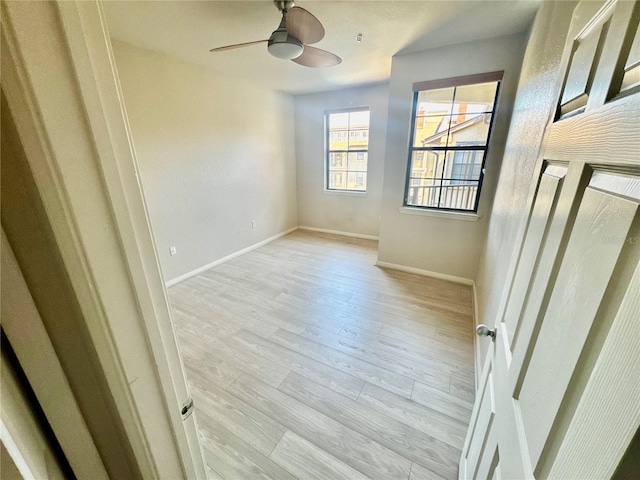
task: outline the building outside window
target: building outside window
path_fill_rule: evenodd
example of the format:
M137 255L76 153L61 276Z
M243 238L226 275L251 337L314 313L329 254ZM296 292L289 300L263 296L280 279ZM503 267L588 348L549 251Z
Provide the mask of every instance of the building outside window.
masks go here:
M326 144L326 173L325 186L327 190L366 192L367 178L370 112L368 108L357 108L325 112Z
M493 119L503 72L424 82L414 84L414 102L404 205L413 207L472 212L477 211Z

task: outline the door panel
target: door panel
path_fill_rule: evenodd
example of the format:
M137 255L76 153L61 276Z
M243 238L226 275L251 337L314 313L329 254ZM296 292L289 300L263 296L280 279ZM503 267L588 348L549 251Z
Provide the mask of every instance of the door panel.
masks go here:
M514 287L528 290L524 303L516 306L520 308L520 319L513 341L510 345L511 355L511 361L509 365L509 391L514 394L520 387L536 341L538 337L543 317L555 284L557 274L577 213L584 192L589 181L590 169L580 164L572 164L568 170L560 191L558 201L551 218L547 233L540 248L538 264L533 276L525 280L525 284ZM514 311L519 311L511 306Z
M492 425L496 410L493 380L492 364L490 360L491 355L488 355L488 360L485 365L481 378L478 393L479 400L475 404L470 421L471 429L474 433L467 436L463 449L463 453L459 473L459 478L477 478L476 472L478 468L478 462L481 457L484 450L488 448L490 450L496 448L496 441L494 437L492 440Z
M599 353L557 454L549 469L541 470L540 478L563 479L570 477L577 478L611 478L618 464L619 451L627 446L640 425L640 332L637 315L640 310L640 265L636 259L634 272L609 330ZM640 236L637 231L627 241L626 249L631 249L640 243ZM606 439L605 444L584 439ZM627 450L628 454L637 456L637 450L634 454Z
M548 231L548 227L560 193L563 180L567 172L566 167L548 166L543 174L525 238L512 289L511 296L508 302L505 317L505 321L510 344L514 344L518 326L521 317L520 312L526 296L529 292L526 287L533 275L538 263L539 253L544 243L544 239Z
M636 322L640 297L640 169L638 122L640 115L640 85L623 85L624 76L632 71L640 2L582 2L576 7L564 51L556 107L551 111L537 170L540 174L532 189L526 220L518 236L520 241L495 323L495 335L487 356L460 465L459 478L605 478L611 475L640 422L640 345L627 339L640 339L640 322Z
M609 8L594 18L592 24L587 26L576 38L572 47L572 53L565 83L561 96L560 105L560 112L561 116L571 115L582 112L588 100L593 80L609 25L611 9Z
M526 438L522 422L518 400L511 395L508 384L510 360L508 338L506 331L506 326L504 322L500 322L496 334L494 362L494 387L496 391L496 413L495 427L501 459L501 472L505 479L533 479L533 470L526 454L527 450Z
M502 478L500 467L500 465L499 463L497 464L492 476L488 477L488 478L492 478L492 480L501 480Z
M631 89L640 86L640 27L639 29L640 12L636 11L629 26L628 34L625 38L624 50L628 49L628 53L621 58L626 57L626 60L620 64L625 65L619 70L620 80L620 86L618 89L618 93L627 91Z
M602 51L602 62L610 64L598 69L593 84L600 87L592 93L589 101L595 105L601 105L613 98L632 93L640 88L640 36L639 32L640 12L640 4L629 1L617 3L612 15L609 28L614 32L625 32L618 35L609 35Z
M520 391L518 395L529 448L531 463L536 464L548 435L583 346L621 253L624 242L614 241L621 238L626 238L638 212L638 201L622 197L610 191L597 189L591 184L585 193L562 264L540 333ZM622 191L631 190L638 180L612 175L598 174L599 185L612 184Z
M478 473L476 478L482 478L493 479L500 478L499 453L497 443L491 441L491 449L487 450L487 454L482 458L478 469Z

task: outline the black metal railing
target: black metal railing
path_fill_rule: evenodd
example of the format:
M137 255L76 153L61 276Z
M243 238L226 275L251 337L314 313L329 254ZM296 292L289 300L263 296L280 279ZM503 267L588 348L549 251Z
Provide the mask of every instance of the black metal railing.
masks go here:
M407 204L414 206L423 206L447 209L474 210L475 208L478 187L478 183L468 184L460 185L446 185L410 186Z

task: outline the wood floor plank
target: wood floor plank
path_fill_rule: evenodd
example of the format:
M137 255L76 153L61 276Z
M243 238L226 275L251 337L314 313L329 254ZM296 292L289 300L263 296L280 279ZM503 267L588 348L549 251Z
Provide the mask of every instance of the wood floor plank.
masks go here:
M443 296L409 296L391 295L385 292L381 292L372 297L368 293L364 295L354 295L351 300L359 297L367 301L375 301L406 310L410 310L416 312L425 310L432 310L445 312L448 314L460 314L464 316L471 316L473 313L472 306L450 301L451 300Z
M278 388L278 390L326 415L410 460L420 464L444 476L453 477L456 473L461 451L388 416L380 413L356 401L350 399L292 372L287 377Z
M246 289L252 293L261 297L274 298L281 291L277 287L257 281L254 275L252 275L245 269L236 268L238 262L232 263L228 262L221 265L217 268L205 271L198 277L202 281L206 280L220 286L221 294L234 287L242 289Z
M367 285L359 278L355 279L344 276L337 278L332 275L325 275L321 284L325 294L329 288L331 295L347 300L353 295L359 295L385 301L387 303L398 303L402 305L413 302L444 302L456 304L467 307L471 305L471 297L469 289L462 288L458 285L443 282L435 283L430 278L418 277L418 282L412 287L411 277L417 277L411 274L405 274L401 281L385 283L384 293L378 292ZM259 262L269 272L257 278L272 281L269 285L278 285L282 287L295 289L301 286L313 289L317 288L317 282L310 280L309 275L293 271L284 276L280 270L269 268L274 265L273 256L269 256L265 253L258 253L244 262ZM295 266L295 262L289 258L285 259L278 258L278 264L283 263ZM243 270L239 268L241 275Z
M342 479L349 480L369 480L367 476L344 463L315 445L289 430L288 429L278 444L271 454L270 458L298 478L308 480L338 480Z
M429 366L422 363L413 362L397 355L377 349L369 345L361 343L349 337L335 335L320 329L309 327L300 335L334 349L344 352L350 355L399 374L442 390L448 393L450 386L450 373L438 370L437 365Z
M199 334L188 330L176 329L180 349L183 353L186 349L197 349L197 354L204 358L212 357L220 360L242 372L247 373L270 385L277 387L290 371L279 365L261 357L250 351L240 347L231 347L222 339L214 337L201 328Z
M295 480L295 477L277 464L244 442L201 410L195 409L206 463L214 470L227 479L286 480Z
M184 363L186 369L198 372L216 384L224 388L228 387L234 381L239 377L242 371L227 363L222 360L211 355L203 354L199 354L194 346L185 344L181 351Z
M473 364L471 358L461 358L441 352L434 352L430 349L416 347L394 339L376 334L374 334L350 327L345 327L338 335L349 337L362 343L368 344L381 350L395 354L419 363L439 362L439 368L452 374L457 374L462 377L469 374L469 370Z
M298 373L347 396L355 399L364 385L364 381L313 359L246 331L240 331L229 340L237 343L259 355L290 370Z
M221 306L224 301L222 294L215 297L215 300L208 301L204 307L208 313L207 317L190 314L190 319L198 318L201 324L206 323L216 336L220 336L220 331L235 330L231 334L242 328L267 338L277 330L281 326L267 322L263 319L257 319L243 311L232 313L229 308L222 309ZM197 301L189 297L186 302L174 305L175 310L183 312L190 308L192 310Z
M185 308L176 302L172 302L173 323L177 330L183 329L192 331L203 330L207 331L213 335L220 337L227 337L237 333L241 328L237 325L232 323L224 322L219 319L214 319L212 314L207 306L203 306L201 311L194 311L193 306ZM206 309L207 313L203 313Z
M378 333L379 335L394 339L410 345L436 352L440 352L467 360L473 360L474 351L470 348L468 339L455 336L444 337L437 333L437 327L433 328L433 334L425 333L418 335L392 325L385 324Z
M365 308L372 304L376 306L375 310L382 310L385 314L394 314L398 315L413 314L418 314L421 319L424 315L425 309L420 309L419 313L414 309L407 311L406 306L402 309L398 310L398 305L388 305L387 302L377 299L375 294L368 295L368 292L365 291L361 294L357 296L360 298L359 306L352 305L356 310L360 310L370 314L376 312L367 312ZM446 310L452 308L448 302L439 302L443 304L436 305L436 310L444 310L446 312L438 311L438 315L441 316L447 313ZM333 302L335 299L333 295L324 295L316 300L325 302L327 298ZM309 265L305 265L304 274L307 277L313 275L313 271L309 272ZM331 272L334 278L341 275L332 268ZM465 318L470 314L468 308L464 307ZM352 271L354 268L353 262L349 262L348 266ZM367 265L368 269L367 274L368 278L371 272L371 266ZM429 299L437 304L439 300L435 299ZM454 307L453 310L457 310L463 307ZM310 265L312 270L314 265ZM304 294L301 298L306 298ZM349 274L353 273L349 270ZM402 303L402 298L399 302ZM297 292L290 292L295 294Z
M198 320L210 327L222 329L236 326L233 333L245 324L249 326L248 330L267 338L278 328L282 328L298 334L306 325L314 325L337 332L344 326L344 321L335 321L326 310L308 308L309 303L292 296L286 301L273 301L267 298L257 300L253 304L251 299L255 297L245 297L242 291L234 292L234 298L223 292L217 292L214 296L203 294L201 285L188 294L182 293L172 297L172 302L179 313L187 312L188 316L181 315L180 323L191 319ZM379 323L375 325L376 331L380 329L383 324ZM211 279L206 279L207 283L211 289ZM234 310L233 305L239 302L238 309ZM268 327L271 331L261 331Z
M295 292L296 295L304 297L314 302L317 298L329 296L343 301L347 301L354 295L349 289L341 288L337 289L323 283L321 284L309 281L305 275L290 275L284 276L278 273L272 272L261 282L261 277L250 276L254 280L268 285L278 293L285 292L291 293ZM270 262L275 262L271 257ZM256 260L252 259L252 263Z
M370 264L369 269L366 275L359 278L357 283L351 278L345 279L332 268L330 275L318 278L322 284L330 287L331 292L352 292L366 302L370 303L372 301L379 298L381 294L389 294L389 282L382 291L376 294L369 292L369 289L363 289L359 284L364 283L371 278ZM471 304L468 300L460 300L459 296L470 298L470 289L457 285L454 293L448 295L456 301L449 301L446 291L438 293L434 291L430 298L428 294L429 302L440 302L444 304L444 309L448 308L450 303L460 303L466 306ZM407 294L406 290L398 289L398 295L393 295L393 304L397 301L406 307L407 300L411 300L412 298L421 299L425 296L425 292L411 294ZM290 272L290 275L298 275L298 283L304 283L308 278L313 277L318 274L322 274L323 270L314 271L313 269L305 268L303 272ZM408 278L415 277L426 283L435 281L434 280L409 274L405 274ZM334 298L337 295L327 295L329 289L325 288L322 292L324 297L330 297ZM389 299L385 299L380 305L386 307L389 303ZM309 301L308 296L301 292L296 293ZM438 281L444 289L449 282ZM342 285L336 282L337 278L342 278ZM470 315L469 310L465 308L465 316ZM273 259L268 257L268 261L273 265ZM351 276L353 268L347 271ZM421 309L420 314L424 313Z
M391 325L384 325L377 334L383 337L390 338L419 349L428 351L438 355L442 354L468 362L473 363L474 353L472 349L468 347L468 341L461 339L457 342L444 342L439 338L435 338L435 331L433 335L417 335Z
M410 480L446 480L445 478L413 462L411 470Z
M268 457L284 434L286 429L275 421L249 405L235 397L197 373L192 372L189 379L194 404L210 418L214 420L262 454Z
M366 382L358 398L359 402L379 412L387 415L413 428L429 435L453 447L461 450L463 446L467 428L467 424L408 399Z
M207 478L207 480L225 480L224 477L223 477L214 470L209 465L205 463L205 467Z
M242 371L231 364L218 357L212 355L205 351L200 350L196 344L192 342L184 342L181 349L182 357L185 367L198 372L222 387L225 388L232 384L240 375Z
M396 305L390 305L381 300L374 300L355 295L349 301L339 300L329 296L315 298L316 302L329 307L338 308L350 315L361 317L370 317L375 320L383 322L389 317L406 318L427 323L435 324L443 319L458 324L469 324L471 321L471 315L466 307L455 307L456 310L461 309L465 310L464 314L435 305L427 307L403 307Z
M387 480L407 480L410 472L410 461L385 447L282 392L243 374L229 389L231 393L273 418L289 429L355 469L374 479Z
M449 324L447 320L436 316L436 320L429 323L424 321L426 317L419 320L414 320L407 318L395 317L389 317L382 323L410 332L420 335L430 335L426 331L426 327L435 327L435 336L450 336L456 339L462 339L472 345L473 336L472 333L472 326L473 324L470 320L467 325L462 326L458 324Z
M329 283L336 288L346 288L354 294L358 295L377 292L383 292L397 296L404 299L417 298L422 298L425 296L424 285L425 277L415 277L421 278L423 283L420 287L414 288L408 287L406 282L387 278L387 271L377 268L373 269L369 268L362 269L353 268L336 272L335 270L328 271L323 269L315 269L311 274L312 279L325 283ZM443 291L434 291L433 297L440 299L451 297L455 297L458 293ZM295 273L303 274L300 271ZM470 302L464 302L465 305Z
M379 292L374 296L368 292L363 295L353 295L348 302L364 307L370 305L377 308L383 308L391 312L402 315L422 315L425 311L430 312L436 312L451 319L460 321L473 315L473 310L471 306L452 303L440 298L425 297L419 300L415 299L408 300L389 295L385 292Z
M473 404L466 399L457 397L453 394L447 393L440 390L419 382L415 382L413 392L411 398L414 401L432 409L452 417L468 425L471 415Z
M235 324L240 323L242 327L246 326L246 329L266 338L278 328L285 328L297 331L301 328L300 324L272 314L268 309L258 308L252 303L252 299L259 305L267 301L256 292L239 292L233 287L223 285L207 277L202 279L201 286L185 299L192 304L195 300L194 295L200 300L207 301L208 309L216 316L210 321L219 323L221 322ZM216 291L215 295L207 295L202 292L203 287L206 290ZM179 307L185 308L184 299Z
M386 268L381 268L386 278L394 280L405 291L421 295L441 296L445 295L453 301L460 304L471 305L473 296L471 288L460 284L400 271Z
M289 349L297 352L370 383L374 384L408 398L411 396L414 380L373 364L311 340L283 330L279 330L271 336L270 340Z
M293 295L283 292L272 302L292 306L299 309L312 317L318 316L323 319L338 323L343 326L346 324L360 328L372 332L378 332L383 325L383 321L374 319L370 316L357 313L343 309L339 306L335 306L314 302L310 302L304 298ZM319 326L323 328L324 321L321 321Z
M345 321L322 305L317 308L309 308L313 303L307 298L291 295L287 289L279 289L278 298L274 300L271 296L261 296L259 292L251 292L251 295L246 295L247 286L239 287L234 284L224 284L224 275L219 278L209 275L205 280L210 283L209 288L216 287L215 297L208 297L211 304L210 310L214 311L235 323L238 315L249 320L259 320L259 324L254 327L259 328L261 323L282 328L297 334L305 323L334 331L339 331ZM383 324L365 319L352 323L365 329L371 325L375 331L379 330ZM260 331L246 328L262 336L268 337ZM264 283L271 283L271 277L266 277ZM203 297L202 292L196 291L199 298ZM195 300L192 294L188 302ZM246 271L248 276L253 271ZM285 296L287 301L282 301Z
M468 376L456 375L452 374L451 378L450 391L451 394L461 399L465 400L472 405L475 400L475 384L473 379Z

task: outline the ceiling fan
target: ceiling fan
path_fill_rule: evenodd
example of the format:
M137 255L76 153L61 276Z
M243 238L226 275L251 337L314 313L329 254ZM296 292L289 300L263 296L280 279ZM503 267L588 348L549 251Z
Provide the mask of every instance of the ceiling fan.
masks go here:
M279 26L271 35L269 39L255 41L225 46L211 49L210 52L219 52L263 43L267 43L267 50L274 56L281 59L289 59L296 63L304 66L317 68L338 65L342 60L336 55L324 50L309 46L320 41L325 35L324 28L317 18L305 9L295 6L293 1L274 0L274 4L282 14L282 19Z

